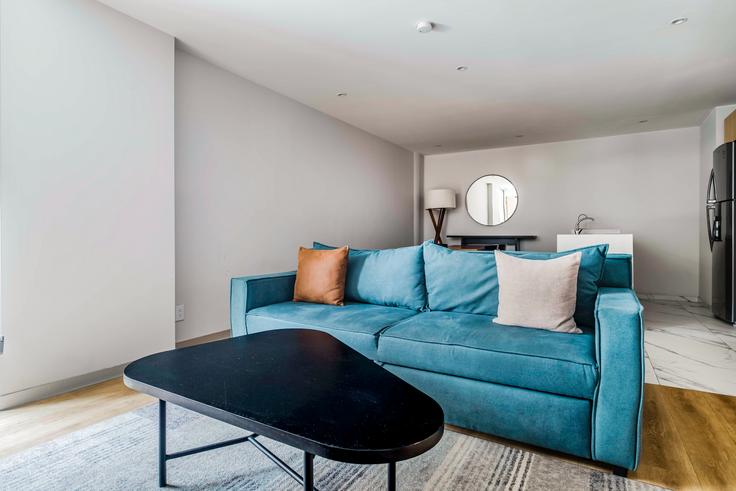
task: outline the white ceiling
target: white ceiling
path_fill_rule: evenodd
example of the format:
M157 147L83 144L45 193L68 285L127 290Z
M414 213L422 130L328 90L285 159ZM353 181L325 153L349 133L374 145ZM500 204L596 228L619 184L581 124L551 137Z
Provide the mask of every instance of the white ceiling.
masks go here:
M255 82L411 150L432 153L563 140L698 125L710 107L736 101L736 0L223 0L99 0L108 5L176 37L184 49ZM420 35L413 26L423 18L439 24L435 31ZM671 19L688 16L688 23L673 27ZM468 71L455 71L457 65L468 65ZM348 97L336 97L337 92L348 92Z

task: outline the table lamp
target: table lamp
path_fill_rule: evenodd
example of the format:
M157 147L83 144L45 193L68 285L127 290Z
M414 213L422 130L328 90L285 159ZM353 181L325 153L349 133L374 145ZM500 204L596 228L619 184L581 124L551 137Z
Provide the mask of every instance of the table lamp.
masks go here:
M456 206L456 197L455 192L451 189L434 189L428 191L425 197L425 207L428 211L435 231L434 243L440 245L446 245L442 243L441 233L447 209L454 209ZM435 217L434 211L437 211L437 217Z

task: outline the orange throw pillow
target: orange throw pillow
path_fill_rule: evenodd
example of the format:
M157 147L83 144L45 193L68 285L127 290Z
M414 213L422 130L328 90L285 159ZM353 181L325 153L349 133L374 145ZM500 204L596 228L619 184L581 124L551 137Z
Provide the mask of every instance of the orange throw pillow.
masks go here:
M299 302L308 302L342 306L344 298L345 280L347 268L349 247L345 246L337 249L329 250L317 250L300 247L298 255L298 261L293 300Z

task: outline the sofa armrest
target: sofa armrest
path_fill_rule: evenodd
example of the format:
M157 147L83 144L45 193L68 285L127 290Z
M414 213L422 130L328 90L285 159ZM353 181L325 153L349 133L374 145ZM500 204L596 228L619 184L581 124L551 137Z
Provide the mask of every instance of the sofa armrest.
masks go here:
M592 454L594 459L632 470L636 468L639 461L644 380L644 330L641 305L633 290L626 288L600 288L596 305L596 354L599 371L599 382L594 401L593 415Z
M230 312L231 330L233 337L247 334L246 317L247 312L256 308L276 303L288 301L293 299L294 285L297 272L284 272L265 275L231 278Z

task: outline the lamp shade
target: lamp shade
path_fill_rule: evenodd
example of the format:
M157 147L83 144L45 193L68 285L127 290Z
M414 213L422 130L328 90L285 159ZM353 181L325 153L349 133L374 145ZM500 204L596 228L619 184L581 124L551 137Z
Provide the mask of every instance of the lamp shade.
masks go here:
M428 191L425 197L425 209L454 208L456 208L456 195L453 189L434 189Z

